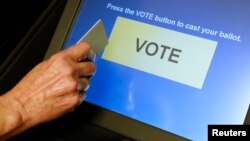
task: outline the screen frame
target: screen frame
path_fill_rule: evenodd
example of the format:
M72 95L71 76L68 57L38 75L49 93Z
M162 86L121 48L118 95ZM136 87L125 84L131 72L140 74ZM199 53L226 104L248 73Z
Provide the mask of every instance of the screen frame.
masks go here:
M130 118L122 115L103 108L87 102L83 102L81 106L77 110L83 114L88 115L86 118L86 120L96 125L112 131L135 140L139 140L148 141L155 140L162 141L167 139L172 140L190 140L188 139L169 132L147 124ZM64 46L67 40L69 34L76 18L79 10L81 6L84 2L84 0L68 0L62 15L48 49L44 58L44 59L48 59L52 55L61 50ZM250 124L250 112L249 108L245 118L244 124ZM185 120L184 116L182 120Z
M87 115L86 120L96 125L117 133L135 140L151 141L156 139L159 141L163 141L167 139L172 140L177 140L184 141L190 139L185 138L169 132L162 130L147 124L130 118L100 107L93 104L87 102L83 102L81 106L77 110L77 112L83 112L81 113ZM44 60L48 59L49 57L63 49L75 20L78 14L78 10L79 10L84 1L85 0L68 0L57 27L50 44L48 49L45 55Z

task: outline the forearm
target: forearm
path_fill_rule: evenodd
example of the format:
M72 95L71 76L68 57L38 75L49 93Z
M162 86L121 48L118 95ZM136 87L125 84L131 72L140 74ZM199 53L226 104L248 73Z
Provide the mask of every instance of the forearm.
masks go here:
M20 131L19 130L23 128L25 122L23 118L20 113L21 112L20 110L22 106L21 106L19 102L14 99L13 99L9 96L12 94L6 94L2 96L0 96L0 141L7 139L16 134Z

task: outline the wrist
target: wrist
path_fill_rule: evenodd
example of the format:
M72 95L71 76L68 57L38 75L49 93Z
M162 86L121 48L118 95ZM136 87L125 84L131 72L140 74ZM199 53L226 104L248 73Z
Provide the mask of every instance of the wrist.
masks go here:
M21 126L24 126L26 121L22 114L21 114L23 110L22 111L23 107L22 104L10 94L8 94L12 92L9 92L0 97L0 125L1 123L0 132L0 137L8 138L11 136L15 135L18 130L19 129L23 127Z

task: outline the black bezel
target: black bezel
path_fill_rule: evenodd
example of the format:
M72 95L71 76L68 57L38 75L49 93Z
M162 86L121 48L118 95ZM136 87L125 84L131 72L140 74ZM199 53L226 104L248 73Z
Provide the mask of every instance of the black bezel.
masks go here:
M130 118L100 107L90 103L83 102L83 104L76 110L82 114L87 115L84 120L86 120L94 124L128 137L136 140L149 141L155 140L159 141L172 140L190 140L185 138L163 130L157 128ZM72 25L73 25L78 13L78 11L83 3L84 0L68 0L62 16L59 22L58 26L52 39L48 50L46 54L44 59L46 59L63 48L69 34L71 30ZM250 117L248 113L245 120L245 124L250 122L249 116ZM185 118L182 119L185 120ZM249 109L248 112L249 114Z

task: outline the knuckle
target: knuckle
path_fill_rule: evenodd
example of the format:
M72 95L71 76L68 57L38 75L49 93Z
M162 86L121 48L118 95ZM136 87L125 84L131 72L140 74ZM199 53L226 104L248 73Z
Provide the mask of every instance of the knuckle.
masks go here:
M56 66L59 68L63 69L62 73L66 75L71 74L73 74L75 69L74 70L74 66L72 62L69 58L69 56L65 53L59 53L57 54L56 54L51 58L52 62L56 62Z
M85 48L87 49L85 50L90 50L91 48L89 44L85 42L81 42L80 45L84 47Z
M96 69L95 65L93 64L95 63L90 63L90 67L92 71L95 71Z
M71 92L73 92L77 90L77 84L78 86L77 80L76 82L73 78L69 78L68 83L68 90Z
M68 64L67 66L66 64L63 68L63 72L65 76L66 75L73 76L73 75L75 71L73 67L72 67Z
M96 70L96 68L94 64L90 62L86 62L86 66L84 68L85 70L91 72L95 72Z
M67 54L63 51L62 52L55 54L52 56L51 55L51 60L58 61L56 62L60 61L64 61L68 58Z

